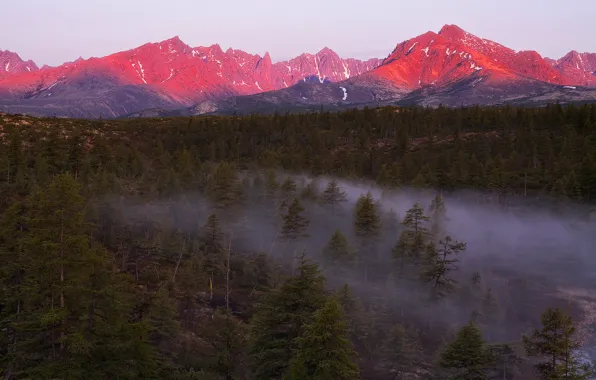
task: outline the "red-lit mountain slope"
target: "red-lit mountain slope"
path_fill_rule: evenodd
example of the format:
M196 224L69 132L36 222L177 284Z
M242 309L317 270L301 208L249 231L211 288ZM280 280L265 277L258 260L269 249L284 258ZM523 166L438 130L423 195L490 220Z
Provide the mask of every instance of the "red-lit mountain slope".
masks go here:
M518 52L491 41L479 38L453 25L446 25L437 33L429 32L399 44L382 65L366 74L383 79L397 86L414 90L428 85L445 86L467 78L476 78L496 84L529 79L558 85L575 84L574 80L568 77L534 51L524 51Z
M333 84L311 83L310 88L301 85L268 93L236 97L219 102L204 102L191 109L189 113L250 113L253 108L270 111L277 109L315 109L317 104L323 104L331 108L340 108L365 105L403 104L443 105L456 106L468 104L540 104L551 101L594 101L594 90L578 87L591 84L592 55L586 54L573 58L564 58L557 61L542 57L535 51L515 51L495 42L477 37L454 25L446 25L437 33L429 32L400 43L380 66L361 75Z
M433 104L448 98L445 104L472 103L489 104L541 95L541 99L548 98L545 94L553 89L561 90L564 98L566 89L596 85L596 54L571 52L559 60L544 58L534 51L515 51L495 42L477 37L454 25L445 25L438 33L430 32L400 43L385 60L372 59L364 62L354 59L343 59L327 47L315 54L304 54L287 61L273 63L269 55L260 56L233 49L223 51L219 45L192 48L176 37L157 43L148 43L137 48L100 58L81 59L55 67L44 66L40 71L32 62L24 62L14 53L0 52L0 111L90 117L115 117L155 108L175 109L202 103L213 109L224 99L239 98L224 104L243 104L245 108L257 103L266 109L268 102L306 104L310 107L320 104L360 104L413 99L428 104L424 99L433 97ZM276 94L259 96L270 91Z
M579 53L576 51L572 51L558 60L551 60L550 62L556 70L560 72L574 84L588 86L596 86L596 53Z
M16 74L27 72L37 71L38 69L37 65L32 61L23 61L18 54L8 51L4 51L0 50L0 80L9 76Z
M137 86L160 97L165 102L180 106L190 105L203 100L224 98L235 95L245 95L286 88L308 77L315 77L319 80L340 81L365 72L377 66L381 60L373 59L364 62L353 59L342 59L332 50L325 48L315 55L305 54L286 62L272 63L269 53L262 57L231 49L224 52L218 45L191 48L176 37L159 43L149 43L132 50L120 52L101 58L82 59L53 68L47 67L38 71L12 73L0 79L0 102L20 102L26 99L37 99L47 103L53 98L92 97L125 86ZM114 110L113 114L120 114L122 110Z

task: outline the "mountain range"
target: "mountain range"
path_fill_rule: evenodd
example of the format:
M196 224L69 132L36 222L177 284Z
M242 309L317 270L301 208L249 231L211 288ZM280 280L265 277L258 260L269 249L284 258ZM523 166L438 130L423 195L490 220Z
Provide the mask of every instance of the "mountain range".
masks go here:
M429 32L402 42L384 59L360 60L342 57L327 47L315 54L303 54L287 61L273 63L267 52L263 57L232 49L223 51L218 44L207 47L190 47L176 37L157 43L148 43L139 47L100 58L80 59L55 67L44 66L40 68L32 61L23 61L16 53L0 50L0 111L45 116L104 118L174 114L187 114L264 112L353 107L366 105L417 104L433 106L440 104L455 106L466 104L542 104L550 102L596 102L596 53L579 53L573 50L560 59L543 58L536 51L516 51L495 42L480 38L454 25L445 25L438 33Z

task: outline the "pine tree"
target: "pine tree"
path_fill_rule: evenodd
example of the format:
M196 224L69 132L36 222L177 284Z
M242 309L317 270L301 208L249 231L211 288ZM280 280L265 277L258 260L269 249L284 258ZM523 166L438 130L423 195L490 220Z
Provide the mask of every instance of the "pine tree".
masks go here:
M450 273L457 269L457 264L460 260L455 257L466 249L466 244L458 241L453 241L450 236L446 236L444 239L439 241L437 249L433 246L427 250L427 264L428 268L424 274L425 281L431 284L433 291L437 296L441 297L445 296L454 289L455 280L449 277Z
M451 373L452 379L473 380L482 380L487 379L486 369L492 364L493 359L486 347L479 329L472 321L460 329L454 341L448 344L442 353L439 364Z
M223 232L222 232L218 216L214 213L211 213L201 231L201 244L200 249L204 257L204 270L211 276L216 276L223 273L224 249Z
M580 363L577 356L580 345L575 338L575 327L570 317L564 314L562 310L558 308L549 308L541 315L541 321L543 326L540 330L534 329L531 335L524 335L523 340L524 346L528 355L533 356L537 356L545 360L536 365L536 369L543 379L547 380L554 379L563 379L578 380L589 379L591 374L590 368Z
M199 331L201 338L211 345L214 350L213 356L210 359L210 366L214 371L223 375L226 380L230 380L238 377L243 369L243 357L245 346L248 341L248 326L239 320L233 317L231 310L217 310L210 321L207 321L200 326Z
M236 170L233 165L225 162L218 165L213 171L207 182L205 190L206 195L211 199L218 208L225 208L239 201L242 196L242 185L238 177Z
M416 203L411 209L407 210L406 214L401 224L406 228L401 234L392 251L393 256L397 263L401 276L413 279L417 277L426 256L433 256L435 249L433 246L428 246L430 235L427 225L430 220L430 218L424 214L424 209L421 204Z
M347 264L351 263L354 258L354 253L350 247L347 239L345 235L340 230L336 230L327 244L323 252L323 256L327 263L332 264Z
M266 298L257 308L251 324L251 334L250 353L253 364L253 373L256 378L262 379L279 378L286 374L294 351L298 348L297 338L303 335L305 326L313 320L313 314L325 304L324 284L325 280L316 264L309 263L303 256L296 275L287 280L281 287L273 291Z
M341 189L341 188L337 180L331 180L327 185L322 193L321 202L325 205L329 206L334 213L340 205L347 200L347 193Z
M337 297L343 309L345 315L348 328L350 335L354 341L358 342L366 336L366 332L367 314L362 303L359 298L354 295L352 289L346 284L339 289L337 293Z
M323 307L314 314L313 321L305 326L303 334L297 339L298 349L292 358L288 372L284 379L293 380L311 379L316 380L350 380L359 378L359 372L355 361L356 354L348 337L348 328L341 305L335 297L330 297L325 303Z
M374 262L376 258L376 243L381 231L380 217L377 208L377 206L370 192L360 197L357 202L355 212L355 220L354 220L356 236L360 239L359 260L364 266L364 278L365 284L368 280L368 267L370 262Z
M304 235L309 224L309 222L302 214L305 210L298 198L294 198L293 202L288 207L286 212L282 217L283 223L281 232L281 236L285 239L292 240L296 240Z

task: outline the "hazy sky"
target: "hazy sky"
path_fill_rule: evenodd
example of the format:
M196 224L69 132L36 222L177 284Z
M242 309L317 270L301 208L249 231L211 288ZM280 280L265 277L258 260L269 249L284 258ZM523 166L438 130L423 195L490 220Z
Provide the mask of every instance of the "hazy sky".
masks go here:
M596 21L596 1L590 0L451 0L179 0L12 0L2 5L2 32L0 36L0 49L18 52L23 59L32 59L39 64L56 65L79 57L102 56L121 50L130 49L147 42L157 42L177 35L190 46L220 44L224 50L231 47L259 54L269 51L274 61L289 58L304 52L316 52L327 45L344 57L352 56L357 58L384 57L400 42L430 30L437 32L445 24L455 24L476 35L496 41L517 50L535 50L545 56L557 58L572 50L596 52Z

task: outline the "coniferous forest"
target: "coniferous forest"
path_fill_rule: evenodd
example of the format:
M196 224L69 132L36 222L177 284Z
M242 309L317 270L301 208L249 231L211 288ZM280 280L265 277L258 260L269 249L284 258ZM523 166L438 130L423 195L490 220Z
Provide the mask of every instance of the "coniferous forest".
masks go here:
M594 288L596 209L596 105L552 105L541 108L385 108L293 115L172 118L93 121L0 114L0 371L5 379L168 379L183 380L248 379L319 380L386 379L591 379L594 373L596 312Z

